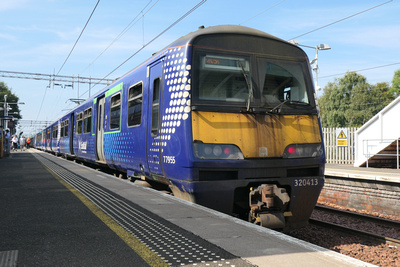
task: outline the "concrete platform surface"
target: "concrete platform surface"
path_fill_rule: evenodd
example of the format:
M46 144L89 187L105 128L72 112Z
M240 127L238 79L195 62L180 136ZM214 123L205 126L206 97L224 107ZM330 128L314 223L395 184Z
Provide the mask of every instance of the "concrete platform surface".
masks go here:
M351 165L326 164L325 173L326 176L334 176L347 178L362 179L374 181L388 182L395 183L400 183L400 170L396 169L376 168L355 167Z
M126 205L146 214L145 224L154 224L156 229L173 229L175 235L187 240L186 245L173 247L171 254L190 254L191 245L204 247L204 251L217 251L213 254L222 255L218 261L210 260L187 262L183 261L179 264L169 262L170 265L195 266L342 266L374 266L311 244L269 229L263 228L209 209L133 183L51 155L31 149L28 153L14 152L10 158L0 159L0 213L7 216L0 216L0 252L18 250L18 261L28 266L70 266L74 265L87 266L158 266L158 264L141 258L141 254L136 252L135 245L130 245L107 224L102 223L82 202L71 193L74 189L69 189L55 177L60 177L69 183L69 177L75 176L79 178L79 183L90 183L90 190L112 195L108 201L114 202L119 206ZM150 237L137 238L140 247L147 242L146 247L160 255L160 246L175 246L164 238ZM133 229L136 225L130 225L127 218L122 219L127 225L124 229ZM156 240L153 245L148 245L146 238ZM131 217L143 216L139 214Z

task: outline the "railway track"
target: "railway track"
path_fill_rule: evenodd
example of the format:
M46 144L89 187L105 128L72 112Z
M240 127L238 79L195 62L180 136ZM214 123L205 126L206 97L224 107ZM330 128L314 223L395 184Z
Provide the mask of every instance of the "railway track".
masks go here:
M381 225L383 225L388 227L397 228L400 232L400 223L399 221L389 220L387 219L374 216L362 214L354 212L343 210L341 210L325 206L317 205L314 210L318 210L325 211L331 213L341 215L345 214L344 215L351 218L360 219L364 221L367 221Z
M333 229L337 231L344 232L366 238L370 240L388 244L400 247L400 239L397 234L392 235L391 232L400 233L400 222L394 221L372 216L355 213L354 212L344 211L322 206L317 206L316 210L325 214L317 216L322 219L310 218L309 222L312 224ZM327 215L328 214L334 214L334 217Z

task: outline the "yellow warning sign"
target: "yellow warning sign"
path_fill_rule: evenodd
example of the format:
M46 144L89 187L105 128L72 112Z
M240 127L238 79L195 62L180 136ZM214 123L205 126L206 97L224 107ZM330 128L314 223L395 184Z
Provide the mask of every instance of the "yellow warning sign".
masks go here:
M337 138L340 139L347 139L347 138L344 132L342 131L344 130L342 130Z
M337 146L347 146L347 139L343 139L345 140L337 140Z
M347 133L347 129L345 128L337 128L336 131L336 145L339 146L347 146L348 144Z

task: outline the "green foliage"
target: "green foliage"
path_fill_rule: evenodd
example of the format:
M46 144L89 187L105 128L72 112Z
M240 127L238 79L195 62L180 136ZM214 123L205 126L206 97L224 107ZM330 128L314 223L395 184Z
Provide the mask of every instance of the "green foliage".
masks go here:
M336 79L325 86L323 95L319 99L319 103L322 123L323 127L360 127L394 99L394 95L390 91L389 83L379 83L375 85L368 84L366 78L363 76L354 72L348 72L341 78Z
M400 96L400 69L394 73L394 75L392 81L392 87L390 89L390 93L396 97Z
M19 97L15 95L12 91L4 82L0 82L0 102L4 103L4 95L7 95L7 102L10 103L15 103L19 101ZM19 115L20 111L18 105L10 105L11 110L7 111L15 118L19 119L22 117ZM4 110L1 110L0 112L0 116L4 116ZM0 104L0 107L4 107L4 104ZM18 113L19 114L14 114L14 113Z

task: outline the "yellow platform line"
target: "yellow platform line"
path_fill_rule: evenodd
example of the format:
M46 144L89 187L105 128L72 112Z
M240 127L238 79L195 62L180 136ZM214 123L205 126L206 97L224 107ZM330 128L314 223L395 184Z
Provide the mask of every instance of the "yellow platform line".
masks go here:
M106 214L100 209L92 202L73 187L63 180L51 170L46 166L42 164L56 179L77 197L84 205L88 207L90 211L94 214L113 231L132 249L147 263L151 266L169 266L164 260L153 251L148 248L145 244L140 241L122 227L114 220Z

